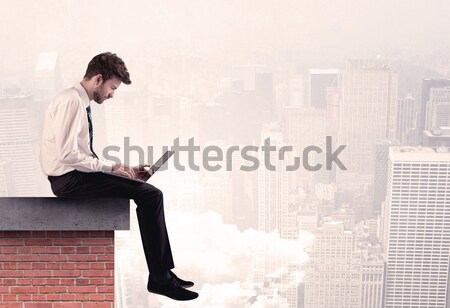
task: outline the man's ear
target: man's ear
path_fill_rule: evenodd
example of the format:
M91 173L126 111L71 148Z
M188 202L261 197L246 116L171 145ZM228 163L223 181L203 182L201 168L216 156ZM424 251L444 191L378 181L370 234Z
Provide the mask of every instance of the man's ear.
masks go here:
M95 85L97 86L101 85L101 84L103 81L102 75L100 74L98 74L94 76L95 81Z

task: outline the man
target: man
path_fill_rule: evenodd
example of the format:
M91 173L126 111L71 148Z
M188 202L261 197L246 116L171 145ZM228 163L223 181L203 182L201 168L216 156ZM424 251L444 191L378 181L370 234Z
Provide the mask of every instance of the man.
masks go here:
M149 271L149 278L147 288L149 292L164 295L176 300L190 300L196 298L198 294L184 288L194 286L193 282L181 280L170 270L174 268L171 250L164 217L163 194L159 189L147 183L141 183L109 175L109 173L146 180L151 176L151 171L145 171L144 166L131 167L121 164L114 164L108 161L100 159L93 150L93 129L90 105L92 100L99 104L112 97L121 83L131 84L129 74L124 62L115 54L108 52L95 56L89 63L84 77L81 82L57 95L50 103L45 118L41 146L40 161L43 172L48 176L53 193L59 197L83 198L104 197L131 198L136 202L138 219L144 251Z

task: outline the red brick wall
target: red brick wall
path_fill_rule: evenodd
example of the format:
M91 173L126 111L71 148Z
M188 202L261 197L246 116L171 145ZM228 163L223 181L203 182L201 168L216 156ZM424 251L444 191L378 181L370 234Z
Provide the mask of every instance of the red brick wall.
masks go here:
M0 231L0 308L114 308L114 231L4 231Z

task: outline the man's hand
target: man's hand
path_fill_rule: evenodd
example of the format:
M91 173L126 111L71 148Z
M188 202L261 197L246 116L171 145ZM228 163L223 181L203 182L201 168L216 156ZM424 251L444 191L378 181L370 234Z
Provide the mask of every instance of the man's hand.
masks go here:
M154 171L151 169L145 169L149 167L148 165L139 165L132 167L132 168L136 176L136 178L141 180L145 182L153 175Z
M133 168L130 167L125 165L119 164L115 164L112 169L112 173L131 178L136 178L136 174Z

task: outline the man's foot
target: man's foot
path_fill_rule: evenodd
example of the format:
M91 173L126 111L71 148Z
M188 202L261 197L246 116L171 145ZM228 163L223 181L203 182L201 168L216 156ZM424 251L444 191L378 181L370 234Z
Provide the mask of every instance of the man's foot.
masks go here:
M149 278L147 288L149 292L157 294L166 296L173 299L182 301L187 300L192 300L198 297L198 293L187 290L180 286L180 285L172 276L169 280L162 282L156 282Z
M190 281L187 281L180 278L171 271L169 271L170 275L175 279L180 286L184 288L188 288L194 286L194 282Z

